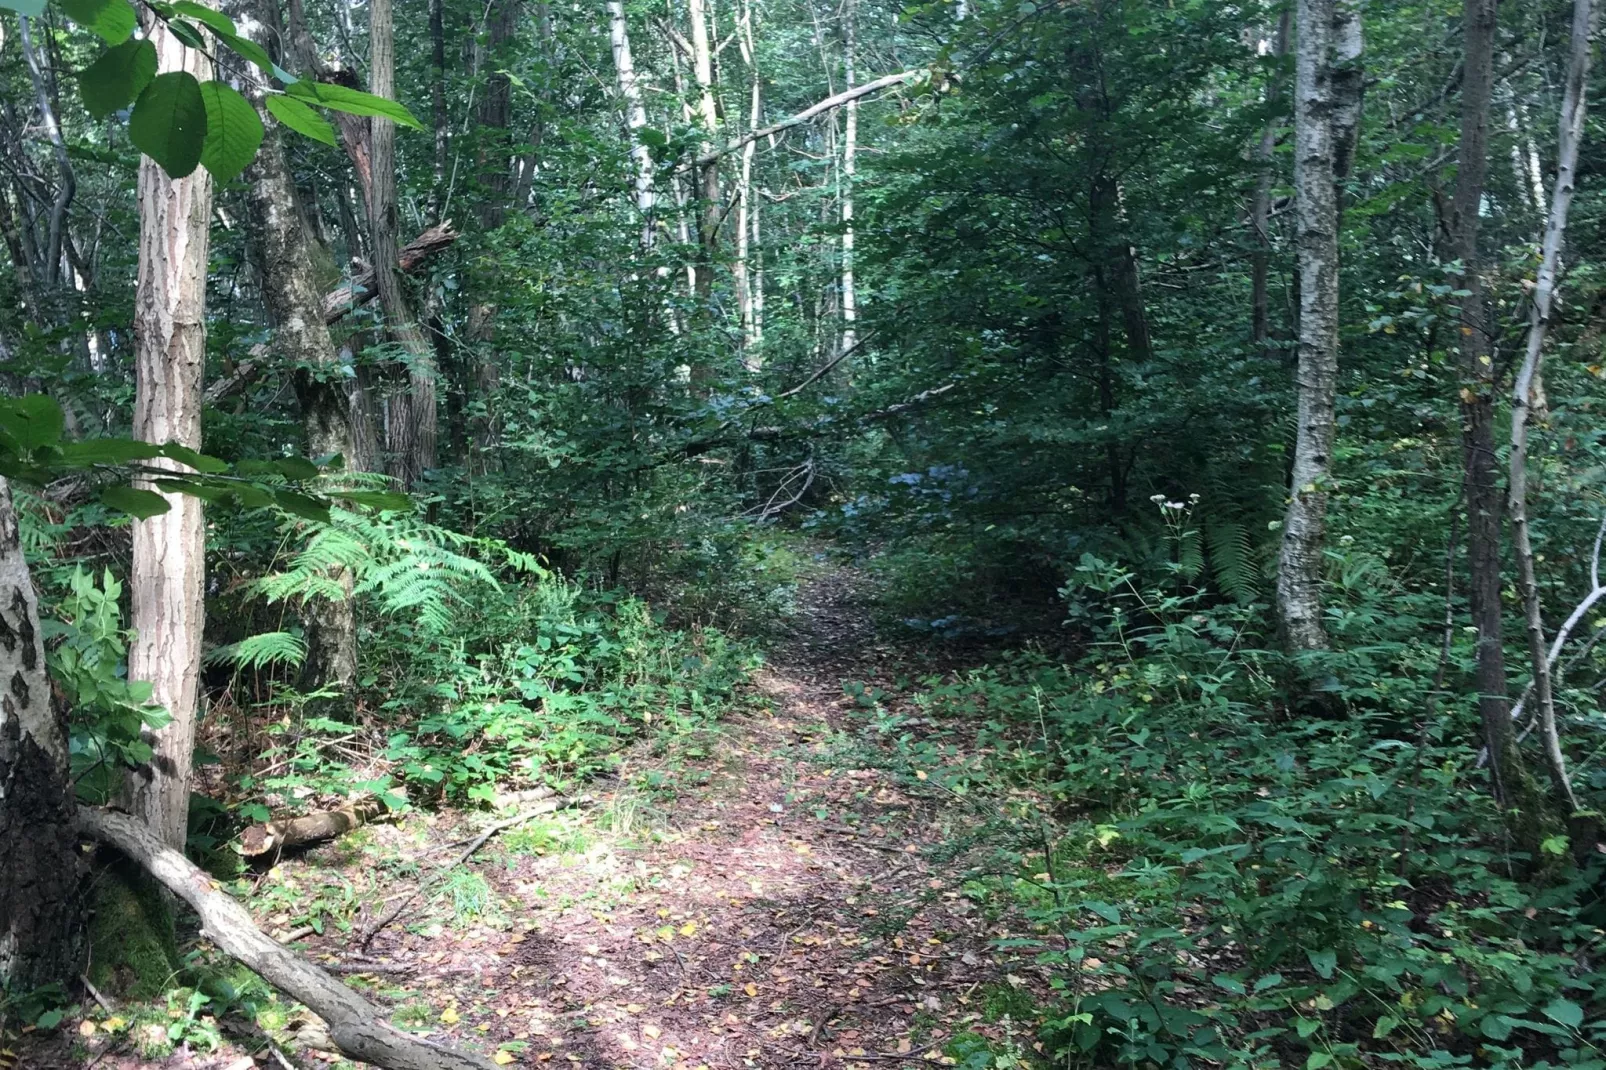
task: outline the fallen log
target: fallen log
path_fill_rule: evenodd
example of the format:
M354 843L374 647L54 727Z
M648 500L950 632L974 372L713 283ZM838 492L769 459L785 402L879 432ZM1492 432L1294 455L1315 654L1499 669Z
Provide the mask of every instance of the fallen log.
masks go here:
M336 837L364 825L385 812L385 805L372 795L351 800L336 809L274 820L247 828L241 835L241 853L247 857L255 857Z
M218 947L323 1019L332 1043L346 1057L389 1070L497 1070L491 1060L411 1035L392 1026L361 995L261 932L240 903L216 888L213 881L179 852L165 845L142 823L126 814L82 806L77 812L78 830L119 850L192 907L201 918L203 932Z
M377 297L375 270L365 267L347 282L324 296L323 303L326 324L333 324L350 312ZM427 229L416 237L398 253L398 267L401 272L409 273L429 258L454 243L459 236L448 220Z

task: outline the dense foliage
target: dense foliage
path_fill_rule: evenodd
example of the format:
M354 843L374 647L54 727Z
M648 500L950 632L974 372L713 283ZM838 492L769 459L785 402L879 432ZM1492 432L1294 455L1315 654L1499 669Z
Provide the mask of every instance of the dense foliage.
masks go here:
M1606 305L1600 120L1585 126L1554 311L1536 314L1561 151L1554 129L1568 94L1570 1L1499 6L1485 180L1476 198L1482 264L1457 255L1467 17L1459 3L1350 3L1365 30L1363 122L1337 182L1339 353L1330 480L1292 489L1309 345L1294 118L1300 3L1135 0L553 5L542 0L405 0L396 10L338 0L222 4L17 0L0 17L0 377L0 474L14 483L56 688L71 717L71 781L83 802L113 801L173 717L130 672L131 527L166 509L156 489L206 500L206 652L190 847L226 870L237 825L370 792L391 808L487 808L512 790L578 791L616 774L629 748L688 734L753 701L747 682L803 574L827 558L863 567L882 630L954 669L896 695L857 687L867 736L837 741L852 760L932 781L988 818L942 860L979 909L1028 921L1027 947L1053 982L1002 1001L1034 1039L1015 1053L979 1036L944 1049L959 1066L1606 1066L1602 806L1606 785L1601 540ZM204 447L135 442L141 155L171 174L215 177L206 281ZM1515 517L1488 574L1466 542L1478 497L1463 435L1482 396L1503 470L1514 415L1532 426ZM1279 627L1279 559L1290 496L1325 494L1323 647L1299 649ZM1497 594L1504 694L1522 703L1512 789L1491 782L1478 680L1490 654L1472 595L1482 568ZM279 308L283 225L305 238L306 318ZM378 251L433 233L437 243L402 265L396 294L371 271ZM207 53L212 77L156 69L162 33ZM1546 364L1528 393L1509 398L1537 320ZM1487 310L1482 370L1464 364L1471 300ZM368 152L397 123L395 166L375 179ZM329 323L328 353L294 348L308 317ZM394 49L394 84L371 85L375 39ZM1553 642L1554 703L1529 683ZM318 435L334 398L344 453ZM273 205L268 160L289 177Z

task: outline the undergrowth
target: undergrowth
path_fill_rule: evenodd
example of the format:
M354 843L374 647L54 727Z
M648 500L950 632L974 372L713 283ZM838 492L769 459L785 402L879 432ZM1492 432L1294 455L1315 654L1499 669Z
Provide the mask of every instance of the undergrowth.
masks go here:
M970 869L965 892L997 917L1018 919L1003 946L1032 951L1047 977L1034 1012L1043 1054L1063 1066L1342 1066L1606 1068L1606 972L1599 967L1606 914L1600 891L1605 859L1551 834L1532 858L1514 849L1476 763L1477 718L1471 697L1432 692L1442 636L1419 624L1433 619L1430 598L1392 587L1375 563L1358 554L1333 564L1347 600L1331 617L1340 652L1318 667L1346 714L1329 718L1292 718L1277 703L1289 669L1263 629L1264 605L1218 601L1174 579L1150 587L1119 566L1085 555L1063 594L1088 646L1075 664L1022 652L946 681L930 681L914 720L877 708L883 759L954 797L974 800L985 822L968 843L983 858ZM1470 637L1453 635L1449 655L1459 672L1472 657ZM967 1066L1006 1065L980 1050L953 1053ZM1574 722L1599 723L1599 712L1579 707ZM1599 783L1599 770L1578 768L1580 782Z

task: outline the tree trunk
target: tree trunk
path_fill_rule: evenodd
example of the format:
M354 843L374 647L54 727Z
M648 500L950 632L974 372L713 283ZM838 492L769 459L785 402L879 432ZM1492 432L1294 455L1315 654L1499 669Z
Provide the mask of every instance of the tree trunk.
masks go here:
M1263 129L1255 157L1259 172L1251 203L1250 216L1256 246L1251 258L1252 288L1252 343L1256 354L1265 355L1269 352L1270 323L1269 304L1269 278L1273 247L1270 230L1270 212L1274 170L1273 166L1277 121L1269 119ZM1274 58L1280 63L1287 54L1290 29L1290 9L1285 6L1281 15L1272 47ZM1280 74L1269 81L1266 93L1267 104L1274 107L1282 94Z
M429 213L430 222L439 223L445 207L449 134L449 121L445 93L445 53L443 0L429 0L428 10L432 71L432 120L434 135L433 171Z
M268 131L246 178L251 182L250 219L262 266L262 294L278 353L293 363L308 456L316 458L339 454L349 466L355 459L345 371L324 319L324 299L316 280L309 238L305 231L277 123L270 115L262 115ZM356 627L351 597L354 581L349 569L338 568L333 577L346 596L342 600L314 599L304 609L308 632L307 680L315 685L328 684L350 694L356 683Z
M713 53L709 21L708 0L687 0L691 33L693 75L698 89L696 116L706 135L702 145L697 171L699 208L698 243L694 292L705 312L712 296L713 276L723 211L717 158L710 159L718 129L718 112L714 92Z
M858 305L854 273L854 185L858 134L858 103L857 98L849 100L844 109L844 129L841 176L841 218L843 229L841 240L841 306L842 328L839 352L847 352L857 344ZM854 0L847 0L843 13L844 25L844 57L845 91L853 90L856 82L856 12Z
M1339 265L1338 260L1338 184L1352 160L1359 113L1361 26L1354 0L1298 0L1295 105L1295 186L1300 290L1299 347L1297 380L1298 420L1289 498L1283 526L1277 581L1277 603L1285 641L1294 654L1327 649L1321 590L1327 501L1330 488L1338 366Z
M0 678L9 681L0 697L0 857L7 861L0 869L0 992L23 992L77 975L81 968L84 929L79 856L72 824L74 804L68 780L68 745L65 720L54 707L45 662L37 599L20 543L18 520L9 483L0 477Z
M1456 186L1448 228L1452 254L1463 266L1455 287L1468 293L1460 302L1459 358L1464 482L1467 513L1468 595L1472 621L1477 633L1475 680L1479 696L1479 708L1494 797L1507 809L1527 807L1526 775L1510 722L1503 646L1501 554L1502 504L1494 437L1494 397L1496 383L1479 245L1479 214L1487 168L1488 125L1492 88L1493 49L1497 20L1497 0L1466 0L1464 15L1464 59L1461 85L1462 109Z
M1530 414L1542 372L1543 348L1552 311L1566 224L1575 189L1578 152L1584 131L1592 37L1597 23L1595 0L1574 0L1571 46L1559 126L1556 176L1542 247L1542 260L1535 280L1525 355L1513 388L1509 470L1509 507L1533 676L1536 715L1547 764L1558 795L1574 813L1579 809L1561 751L1527 508L1527 456Z
M754 199L753 172L757 145L756 141L750 141L742 148L736 206L736 253L733 269L742 335L743 363L749 372L758 372L763 360L757 351L762 335L762 296L756 290L762 286L762 272L753 266L753 251L758 229L758 206ZM757 62L751 3L745 1L739 40L742 58L749 70L750 77L748 131L757 130L762 120L761 80Z
M204 523L200 498L168 494L169 512L132 523L131 623L137 635L129 651L128 678L152 683L154 702L164 707L173 718L164 728L144 732L155 754L147 766L133 772L127 785L127 809L144 820L164 842L181 850L186 838L192 751L197 719L203 617ZM185 178L173 179L146 156L139 165L140 240L134 327L136 342L134 436L151 443L176 442L196 450L201 447L202 390L205 359L205 309L212 188L210 175L202 168ZM162 71L186 70L202 81L211 76L211 62L203 52L187 47L160 25L150 27ZM178 469L183 466L166 461L153 463Z
M426 471L437 467L437 375L433 354L413 316L401 286L397 263L397 230L395 126L391 120L374 115L370 121L370 149L372 179L368 208L370 237L377 290L389 334L406 354L406 391L388 397L389 412L385 423L393 473L405 486L411 486ZM370 0L370 92L394 100L394 20L391 0Z
M654 234L651 216L656 201L655 188L655 168L650 148L640 137L640 132L648 123L642 94L634 64L623 0L608 0L611 48L615 66L617 86L624 113L630 147L629 152L634 165L634 197L637 209L642 218L641 246L646 249L653 245Z

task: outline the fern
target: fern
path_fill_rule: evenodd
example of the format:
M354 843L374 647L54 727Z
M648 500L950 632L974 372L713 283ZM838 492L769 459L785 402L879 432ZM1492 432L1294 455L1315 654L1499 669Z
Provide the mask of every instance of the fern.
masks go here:
M1208 521L1204 527L1211 568L1220 592L1243 604L1252 601L1259 592L1259 557L1248 529L1243 524L1231 521Z
M454 532L404 514L358 512L334 508L328 524L296 522L308 537L284 570L262 578L256 588L271 602L339 601L351 597L372 597L383 613L412 615L419 627L437 635L452 630L456 608L466 604L476 589L501 590L493 567L540 576L545 574L536 557L513 549L499 541Z
M300 637L290 632L276 631L252 635L238 642L215 648L207 653L204 660L210 664L231 664L239 669L260 670L278 664L298 669L304 662L307 652L306 644Z

